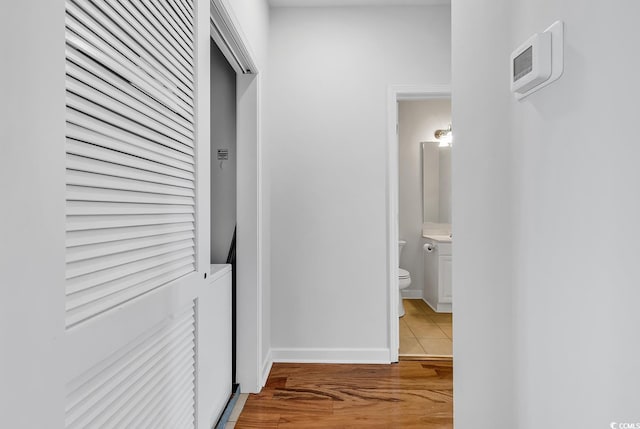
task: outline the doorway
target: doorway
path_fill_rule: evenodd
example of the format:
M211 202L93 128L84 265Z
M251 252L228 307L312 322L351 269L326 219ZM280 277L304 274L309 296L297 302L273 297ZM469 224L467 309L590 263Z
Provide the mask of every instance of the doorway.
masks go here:
M400 259L398 243L401 238L406 241L408 237L413 243L413 252L417 253L428 242L423 233L424 220L423 215L424 205L420 203L416 208L420 224L412 226L416 230L410 233L403 228L402 232L405 237L401 237L400 188L400 118L399 103L423 100L434 100L451 99L450 85L424 85L408 86L398 85L389 87L388 98L388 117L389 121L388 146L388 223L387 227L389 288L389 326L390 360L394 362L399 360L401 338L408 337L409 333L414 334L413 330L407 328L407 323L400 319L398 284L400 262L406 262L407 258ZM411 301L407 302L408 314L422 317L421 322L414 322L416 332L420 335L432 336L436 334L447 337L443 329L437 323L445 324L450 316L439 316L440 308L431 308L425 299L424 286L424 262L420 263L423 258L422 254L413 256L415 279L406 295ZM419 177L414 173L413 179L417 181L413 186L422 192L422 141L435 140L435 136L425 134L424 137L413 136L414 142L413 152L420 154L416 160L420 173ZM414 335L412 343L416 345L420 344L418 336ZM410 354L427 356L427 353L412 353ZM441 350L433 355L442 355ZM420 351L416 346L412 351ZM422 202L425 198L421 197L418 201ZM434 326L424 327L428 324ZM420 348L424 352L424 347Z

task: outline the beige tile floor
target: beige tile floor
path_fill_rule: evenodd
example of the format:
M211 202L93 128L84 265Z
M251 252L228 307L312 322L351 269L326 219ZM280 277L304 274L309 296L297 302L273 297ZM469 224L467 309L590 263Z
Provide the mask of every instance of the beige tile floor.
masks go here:
M448 313L437 313L428 306L425 302L420 299L404 299L405 315L399 320L400 330L400 345L399 354L402 356L428 355L426 356L452 356L452 314Z

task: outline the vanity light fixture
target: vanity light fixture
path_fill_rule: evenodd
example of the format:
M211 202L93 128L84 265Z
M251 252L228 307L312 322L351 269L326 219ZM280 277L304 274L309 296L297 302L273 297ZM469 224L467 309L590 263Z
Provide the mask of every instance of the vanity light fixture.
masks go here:
M452 132L451 125L450 123L447 129L440 129L436 130L434 134L435 138L439 141L439 147L450 147L452 144Z

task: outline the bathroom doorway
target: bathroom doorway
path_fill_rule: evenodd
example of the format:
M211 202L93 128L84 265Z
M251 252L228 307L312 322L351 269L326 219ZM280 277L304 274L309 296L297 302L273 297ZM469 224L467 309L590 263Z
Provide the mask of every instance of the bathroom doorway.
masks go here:
M390 130L389 143L389 233L390 297L395 296L395 303L390 298L390 337L391 348L398 351L395 359L439 359L452 357L451 246L451 142L450 137L451 111L450 90L448 86L428 86L402 87L390 88L389 105ZM402 250L395 251L399 239L403 241ZM398 282L405 287L398 293ZM407 272L410 277L410 285L406 285ZM403 312L399 299L403 304L405 315L398 317ZM398 280L400 271L404 280Z

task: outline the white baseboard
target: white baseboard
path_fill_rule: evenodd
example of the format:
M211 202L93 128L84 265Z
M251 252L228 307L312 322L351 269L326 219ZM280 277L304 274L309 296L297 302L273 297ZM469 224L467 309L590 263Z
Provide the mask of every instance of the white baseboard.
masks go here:
M386 364L390 363L390 352L388 348L372 349L313 348L273 348L271 351L272 362L295 363L365 363Z
M273 354L271 348L267 354L267 357L264 359L262 367L261 380L261 384L260 386L261 388L265 386L267 380L271 370L274 361L273 360Z
M450 303L441 303L435 306L430 303L430 302L423 298L423 301L432 309L436 312L439 313L452 313L452 304Z
M403 299L423 299L423 294L422 290L405 289L401 291Z

